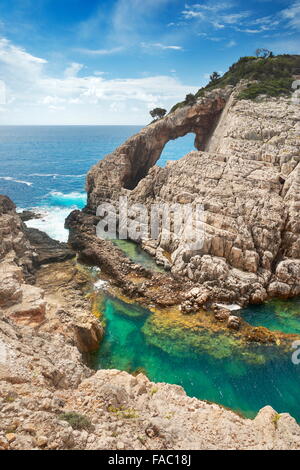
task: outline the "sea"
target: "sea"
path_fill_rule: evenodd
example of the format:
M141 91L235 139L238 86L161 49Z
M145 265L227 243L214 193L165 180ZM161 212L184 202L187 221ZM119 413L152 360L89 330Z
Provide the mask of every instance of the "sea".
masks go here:
M8 196L15 202L18 211L25 209L32 209L43 214L43 218L30 220L27 225L43 230L53 238L62 241L67 241L68 233L64 227L64 220L73 209L84 207L86 203L85 180L88 170L95 164L140 130L143 126L0 126L0 193ZM168 160L176 160L194 149L194 134L189 134L184 137L169 142L166 146L157 165L164 166Z

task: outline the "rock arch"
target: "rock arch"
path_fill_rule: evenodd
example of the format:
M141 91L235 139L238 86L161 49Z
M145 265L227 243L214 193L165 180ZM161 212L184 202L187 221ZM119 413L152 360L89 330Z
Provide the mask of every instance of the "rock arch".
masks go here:
M164 147L168 141L184 136L189 133L195 133L195 148L203 151L215 127L221 113L224 108L232 90L231 89L218 90L208 93L193 106L187 106L178 109L164 118L145 127L140 132L129 139L112 153L108 155L94 166L87 175L88 209L94 211L99 204L104 201L112 201L117 199L121 191L125 189L130 190L134 189L141 180L147 175L149 170L159 159Z

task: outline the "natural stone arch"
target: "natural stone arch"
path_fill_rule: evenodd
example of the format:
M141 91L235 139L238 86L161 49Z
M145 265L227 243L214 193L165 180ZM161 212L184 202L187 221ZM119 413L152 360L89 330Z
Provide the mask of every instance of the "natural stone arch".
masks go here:
M159 159L164 147L168 141L182 137L189 133L195 133L195 148L203 151L217 123L221 113L231 92L231 88L223 90L215 90L199 100L195 105L182 107L164 118L147 126L138 133L130 138L122 145L95 165L90 171L87 176L88 209L94 211L100 202L116 200L123 189L132 190L147 175L149 170Z

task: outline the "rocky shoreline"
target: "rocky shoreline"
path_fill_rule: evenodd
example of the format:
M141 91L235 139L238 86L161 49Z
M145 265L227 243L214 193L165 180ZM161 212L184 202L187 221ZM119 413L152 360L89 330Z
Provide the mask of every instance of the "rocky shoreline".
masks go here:
M144 129L95 166L87 176L88 204L83 211L73 211L65 222L70 234L68 244L58 243L39 230L27 228L23 221L31 217L31 213L17 214L15 206L8 197L0 197L0 449L300 449L300 428L294 419L286 413L279 414L270 407L263 408L254 420L245 419L218 405L187 397L182 388L175 385L151 383L143 373L136 376L114 370L91 370L86 363L87 355L97 349L103 335L103 326L93 313L90 278L77 260L99 267L117 293L154 311L179 312L186 327L190 321L213 331L224 329L242 341L288 346L296 336L250 326L227 308L228 304L259 303L276 296L287 298L300 294L299 159L299 122L294 105L285 98L241 102L236 100L238 89L228 88L207 93L193 105L182 107ZM110 241L96 236L96 207L101 202L118 203L119 195L126 195L130 202L142 203L149 207L153 202L201 203L204 207L206 236L203 248L193 254L181 239L140 239L141 246L167 268L166 273L155 272L131 261ZM196 151L162 168L154 166L166 141L194 131ZM204 317L201 312L212 312Z
M254 420L245 419L219 405L207 403L187 396L180 386L152 383L142 373L135 377L127 373L114 370L100 370L96 372L85 365L84 354L97 346L102 335L101 323L91 314L91 304L84 294L89 290L89 277L77 267L74 259L62 260L60 245L57 262L53 258L53 243L50 244L49 263L38 266L38 246L33 249L27 237L27 231L8 198L1 197L0 229L2 239L0 265L1 278L0 353L0 449L128 449L300 449L300 428L294 419L285 413L279 415L270 407L263 408ZM26 304L26 292L32 294L32 288L36 295L30 310ZM136 276L146 276L150 274L141 267L136 266ZM120 264L124 261L124 268L132 263L116 254ZM106 259L105 248L98 260ZM150 300L154 302L160 299L159 295ZM83 256L91 260L88 255L83 249ZM43 244L43 256L45 261L45 244Z

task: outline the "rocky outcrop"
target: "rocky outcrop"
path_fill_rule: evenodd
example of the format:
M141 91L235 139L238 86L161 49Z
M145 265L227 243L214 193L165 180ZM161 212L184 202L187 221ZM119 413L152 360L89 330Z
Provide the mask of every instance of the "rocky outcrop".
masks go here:
M36 255L33 251L29 242L25 234L25 227L18 215L16 213L16 208L13 202L5 196L0 195L0 263L4 262L9 263L20 268L19 273L22 272L26 279L30 281L33 280L34 267L34 262Z
M26 228L25 232L28 239L33 249L37 252L37 256L35 262L37 266L54 262L61 262L75 257L75 253L66 243L60 242L49 237L46 233L34 228Z
M161 263L164 258L172 273L199 286L206 301L218 301L244 304L262 302L273 296L292 297L300 294L300 227L299 223L300 197L299 108L287 98L259 98L255 101L236 100L238 90L214 90L214 96L208 95L192 106L181 108L165 118L147 127L91 169L87 178L88 202L87 211L94 211L99 202L108 201L117 204L119 195L127 195L129 204L142 203L149 209L152 203L186 203L203 206L202 232L205 241L200 248L191 250L185 239L162 231L156 240L144 237L141 241L143 247ZM196 123L199 129L205 129L206 137L200 151L194 151L178 161L171 162L164 168L153 166L167 140L191 131L196 133ZM134 166L138 178L134 177L135 184L126 184ZM215 119L206 119L211 110L215 110Z
M99 219L83 212L77 210L72 212L66 220L66 226L69 230L69 242L72 246L74 250L78 252L80 259L89 264L101 266L101 270L110 277L112 284L122 289L122 292L129 297L148 305L153 303L162 307L178 304L183 300L184 290L192 287L192 283L188 280L184 283L167 273L158 273L152 271L132 262L128 257L109 240L103 240L98 238L96 234L96 226Z
M99 348L99 343L103 336L103 328L99 320L91 313L92 309L91 300L89 296L93 291L89 274L72 260L64 262L54 263L42 267L36 274L36 286L43 289L45 301L47 302L47 314L46 321L39 327L40 331L62 334L67 340L75 344L79 351L83 353L95 351Z
M133 190L141 180L147 175L149 170L157 162L166 143L189 133L195 133L195 148L203 150L214 128L232 90L231 86L223 90L212 91L198 101L197 104L180 109L164 118L147 126L134 136L129 139L114 152L95 165L87 175L88 208L94 212L100 202L114 200L120 195L122 188Z

